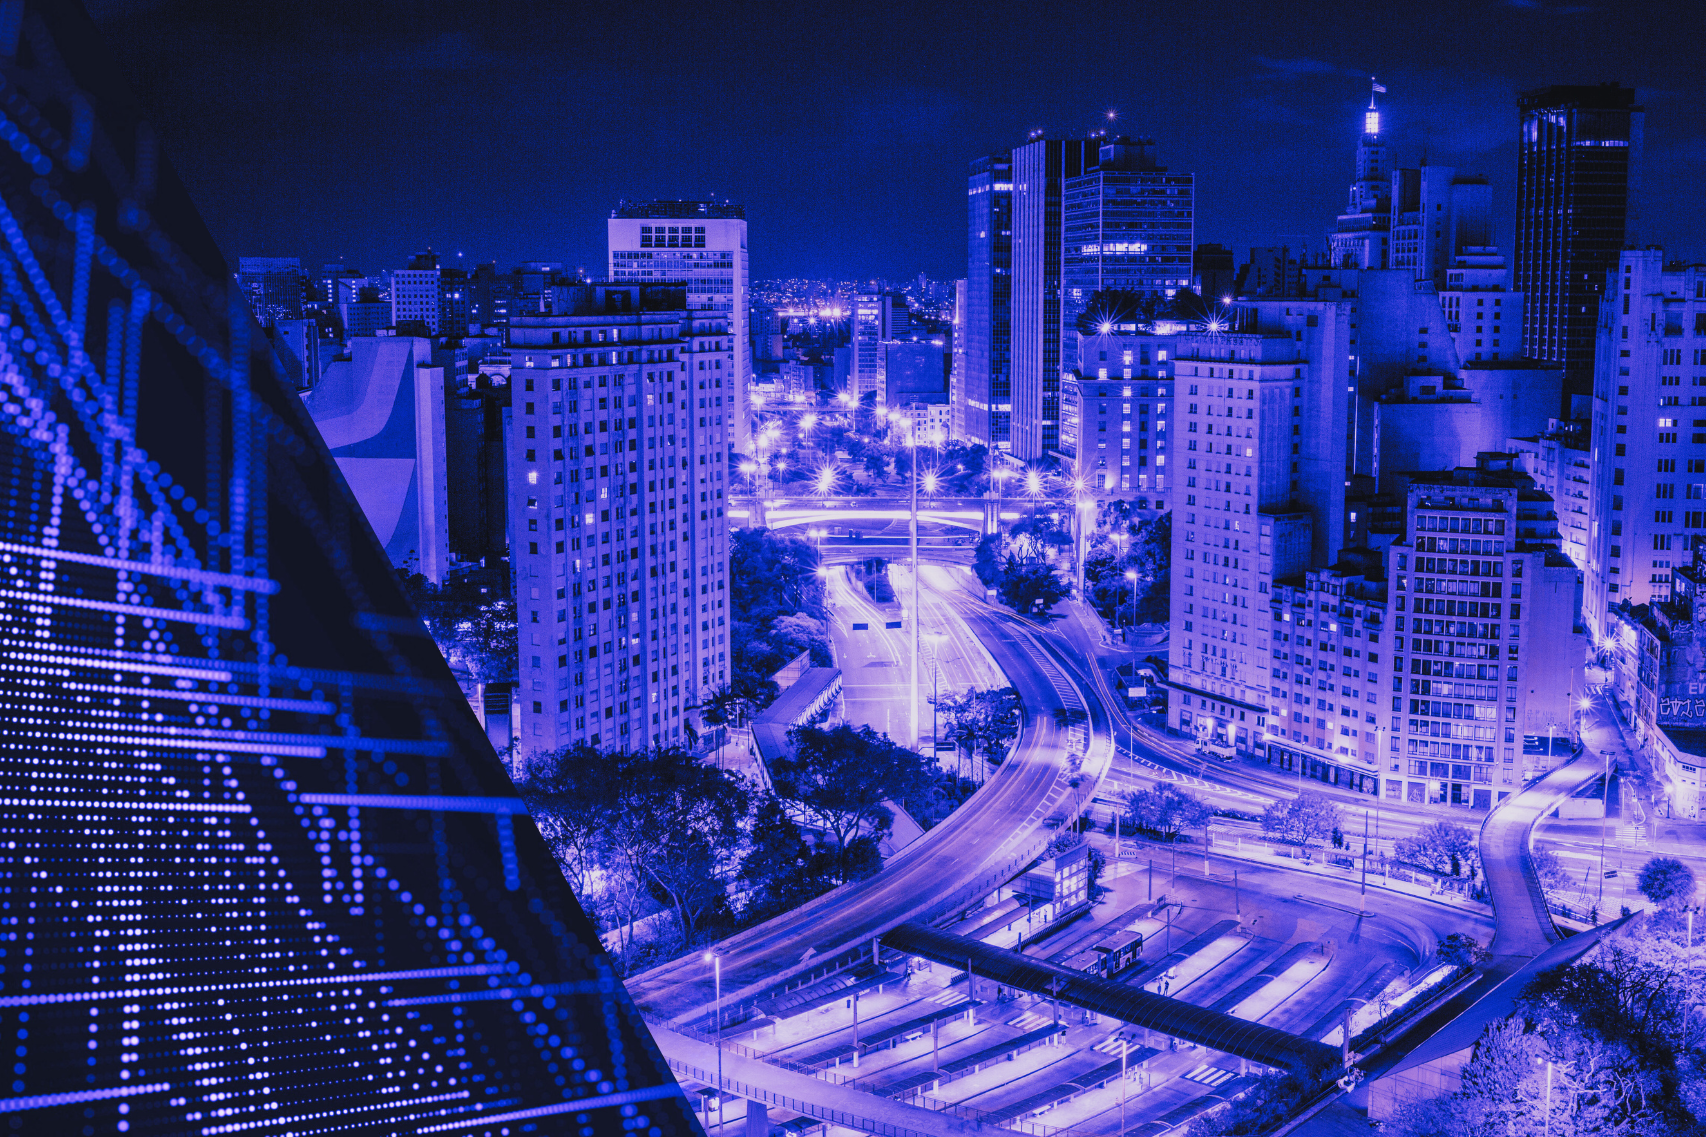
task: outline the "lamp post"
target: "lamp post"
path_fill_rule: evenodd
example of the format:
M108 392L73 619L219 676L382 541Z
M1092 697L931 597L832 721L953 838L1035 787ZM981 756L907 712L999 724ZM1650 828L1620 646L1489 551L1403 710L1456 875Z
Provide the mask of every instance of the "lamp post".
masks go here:
M920 696L921 628L918 517L918 495L919 485L917 423L916 418L908 416L911 429L908 442L910 452L911 482L909 531L911 550L913 627L913 654L910 689L913 749L918 749L920 738L920 716L918 704Z
M725 1125L724 1108L722 1038L720 980L720 957L715 951L706 953L704 958L713 965L714 978L715 1001L717 1072L718 1106L718 1131L722 1131Z

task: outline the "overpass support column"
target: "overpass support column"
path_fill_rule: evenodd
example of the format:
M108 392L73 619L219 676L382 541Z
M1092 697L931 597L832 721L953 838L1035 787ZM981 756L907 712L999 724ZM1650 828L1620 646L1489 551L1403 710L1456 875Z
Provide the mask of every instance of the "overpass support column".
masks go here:
M982 534L986 536L999 531L999 501L986 497L982 504L983 517Z
M758 1100L748 1100L746 1104L745 1137L770 1137L770 1125L766 1103Z

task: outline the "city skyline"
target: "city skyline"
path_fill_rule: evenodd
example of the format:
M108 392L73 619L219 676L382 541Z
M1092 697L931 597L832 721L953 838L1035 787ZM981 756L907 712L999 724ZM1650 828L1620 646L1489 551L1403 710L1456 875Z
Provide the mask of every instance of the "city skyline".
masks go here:
M681 60L644 90L614 100L610 64L589 64L548 20L451 8L401 24L381 8L331 15L315 6L247 9L241 18L189 1L157 4L96 3L92 11L151 112L172 127L173 155L222 244L258 255L300 255L306 264L342 259L369 273L431 244L453 264L562 260L596 274L605 257L601 222L622 198L722 198L744 203L756 233L751 277L961 277L965 272L959 179L970 156L1018 146L1031 129L1082 136L1118 111L1117 129L1156 140L1168 166L1198 177L1198 239L1243 247L1320 241L1351 172L1351 152L1371 73L1389 88L1385 125L1396 165L1428 161L1486 174L1492 183L1494 243L1512 248L1519 92L1548 84L1617 81L1634 87L1647 110L1647 161L1631 238L1688 259L1703 255L1684 225L1688 189L1706 170L1706 136L1689 110L1703 95L1685 40L1644 37L1653 20L1687 26L1684 7L1645 4L1650 19L1614 21L1587 5L1450 6L1425 28L1386 13L1316 13L1309 22L1259 14L1182 31L1179 66L1140 80L1129 69L1078 66L1092 41L1118 22L1092 11L1053 30L1054 51L1028 53L1040 17L997 8L966 36L945 10L920 9L916 22L863 23L830 34L821 17L795 13L779 26L739 12L722 17L742 34L704 26L713 17L640 7L605 28L596 12L576 21L577 35L617 42L643 26L650 50ZM539 108L573 122L570 152L555 144ZM425 177L398 176L422 143L437 155ZM405 127L413 105L437 106L431 132ZM1310 30L1322 23L1342 29L1326 45ZM907 187L907 207L894 209L894 186Z

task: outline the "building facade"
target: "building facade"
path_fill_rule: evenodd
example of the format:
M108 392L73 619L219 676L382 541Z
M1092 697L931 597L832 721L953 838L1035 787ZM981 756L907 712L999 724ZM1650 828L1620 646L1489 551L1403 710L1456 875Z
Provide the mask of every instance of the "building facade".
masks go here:
M565 313L511 317L508 339L513 391L509 446L510 525L520 647L520 753L529 754L583 742L604 749L683 743L691 706L728 680L727 607L728 522L724 516L730 419L740 409L733 389L739 373L726 365L737 334L715 310L688 309L685 287L626 283L582 286Z
M1593 389L1598 302L1625 242L1630 201L1638 169L1644 116L1632 89L1608 83L1600 86L1555 86L1524 92L1520 98L1521 129L1517 175L1514 288L1526 296L1521 348L1526 357L1564 365L1567 393L1584 395Z
M1448 333L1455 338L1459 361L1508 360L1521 358L1520 343L1524 295L1507 290L1508 272L1503 255L1492 245L1465 246L1447 265L1439 294Z
M1440 291L1446 287L1448 268L1465 249L1491 245L1491 187L1485 177L1457 174L1454 168L1424 165L1417 169L1398 169L1392 174L1390 268L1410 268L1419 279L1431 281Z
M876 405L885 405L887 395L884 379L887 342L903 337L911 326L906 298L893 292L863 294L853 297L850 303L850 362L848 389L857 401L869 399Z
M686 281L688 289L687 305L692 312L712 312L731 329L733 346L725 353L720 370L733 374L734 409L727 442L733 451L747 453L751 435L749 392L752 381L752 363L748 328L750 298L747 225L743 206L725 201L658 201L620 203L607 222L609 280L620 282Z
M1646 604L1669 595L1674 568L1692 563L1691 551L1706 539L1706 265L1665 264L1662 249L1623 250L1599 308L1591 442L1594 480L1586 577L1586 620L1596 639L1608 635L1607 610L1613 606Z
M419 322L429 335L440 335L441 289L440 270L435 266L393 270L390 275L390 310L391 326L395 327L407 321Z

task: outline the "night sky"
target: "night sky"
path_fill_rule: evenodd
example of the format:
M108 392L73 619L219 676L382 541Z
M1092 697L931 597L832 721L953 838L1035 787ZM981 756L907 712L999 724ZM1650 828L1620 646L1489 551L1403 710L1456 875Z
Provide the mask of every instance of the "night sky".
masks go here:
M1515 177L1516 92L1530 86L1615 80L1636 86L1647 112L1642 181L1630 238L1694 261L1706 257L1700 187L1706 183L1706 5L1525 0L1401 5L1365 3L1228 6L1114 3L653 3L637 0L592 4L279 0L90 0L90 8L156 123L201 211L229 255L298 255L309 268L337 258L371 273L427 246L474 261L556 260L602 272L605 216L620 198L720 196L746 204L753 277L956 277L965 273L965 169L970 158L1019 143L1030 128L1087 131L1112 107L1125 131L1155 136L1163 163L1198 174L1196 239L1233 245L1319 242L1344 202L1370 73L1388 87L1386 122L1396 165L1449 164L1493 179L1497 239L1509 253Z

